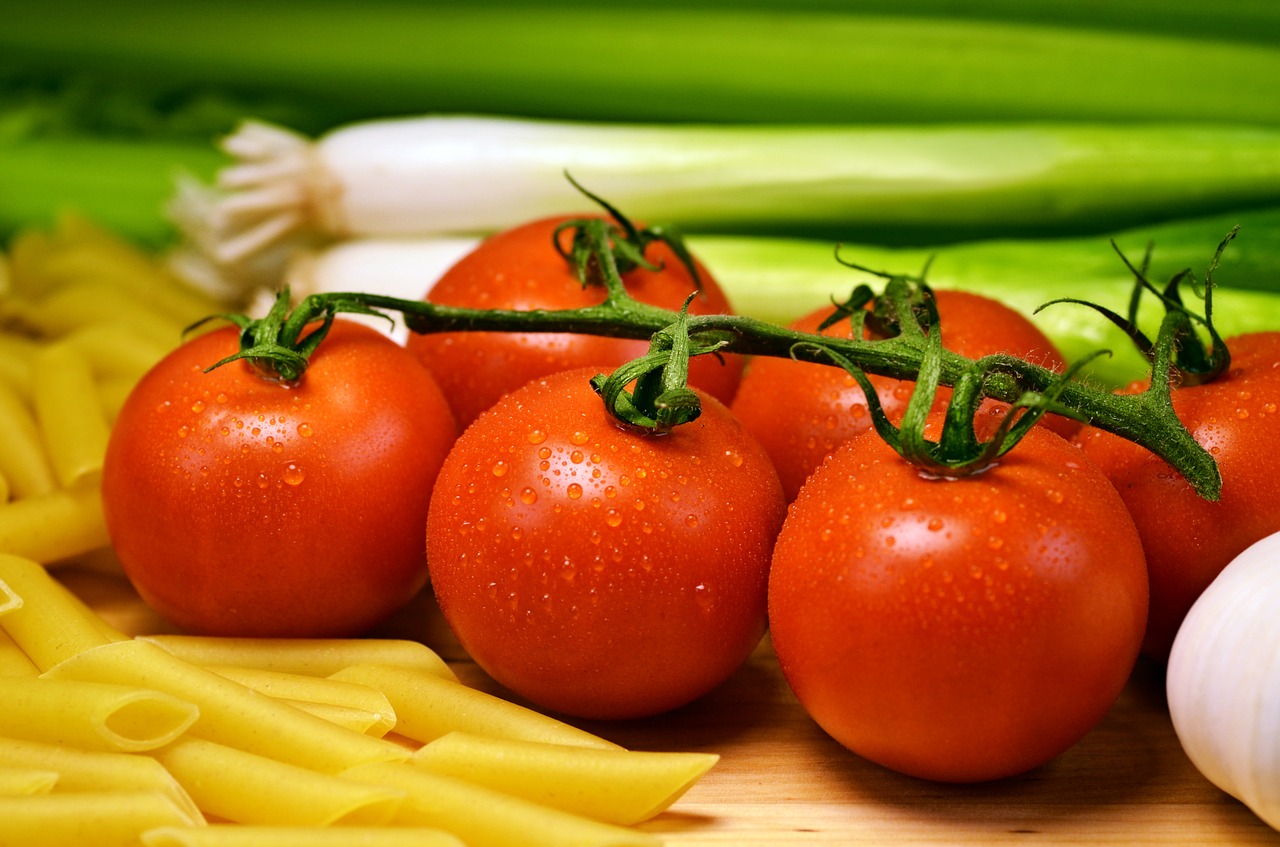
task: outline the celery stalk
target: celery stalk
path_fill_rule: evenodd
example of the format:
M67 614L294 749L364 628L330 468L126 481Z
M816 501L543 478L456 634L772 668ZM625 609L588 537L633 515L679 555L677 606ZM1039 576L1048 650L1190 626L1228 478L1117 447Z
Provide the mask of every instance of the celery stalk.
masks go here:
M653 121L817 122L1068 119L1221 121L1275 123L1279 120L1280 50L1274 45L1090 28L1084 15L1074 27L975 17L895 16L831 9L719 5L715 8L575 3L360 3L236 0L174 4L151 0L47 0L10 9L0 30L0 65L33 73L60 74L75 70L108 80L168 90L213 87L250 92L268 88L312 105L314 124L298 126L311 132L353 120L399 114L466 110L535 116Z
M150 142L100 138L57 137L26 140L0 140L0 239L9 237L21 226L49 226L62 212L75 211L141 244L156 246L173 240L176 231L163 212L173 192L174 174L182 172L209 179L226 158L207 144Z

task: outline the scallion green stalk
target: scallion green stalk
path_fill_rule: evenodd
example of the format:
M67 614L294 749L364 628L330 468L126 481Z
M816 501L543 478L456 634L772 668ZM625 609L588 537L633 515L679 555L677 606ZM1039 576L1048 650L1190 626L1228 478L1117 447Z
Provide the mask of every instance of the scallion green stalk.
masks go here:
M1053 0L1038 18L992 8L970 13L960 4L913 16L911 6L761 3L675 4L506 3L489 1L431 3L222 0L174 5L153 0L48 0L9 10L0 31L0 64L30 73L81 73L170 92L208 87L248 93L268 88L310 105L313 133L340 123L382 116L465 110L547 117L643 121L824 122L828 123L966 120L1181 120L1277 123L1280 115L1274 80L1280 79L1280 50L1275 45L1211 39L1201 33L1223 31L1199 22L1234 14L1206 4L1176 27L1179 36L1150 34L1135 28L1140 10L1130 1L1127 26L1095 28L1110 17L1068 10L1070 0Z

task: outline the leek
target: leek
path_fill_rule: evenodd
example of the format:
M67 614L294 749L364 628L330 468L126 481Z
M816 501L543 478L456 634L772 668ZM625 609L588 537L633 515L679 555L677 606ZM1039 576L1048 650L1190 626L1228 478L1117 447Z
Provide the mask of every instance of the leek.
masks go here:
M186 192L175 206L185 232L217 262L235 264L292 237L395 236L494 231L545 215L580 212L588 204L563 173L636 218L676 225L688 232L765 232L883 243L936 243L963 239L1104 232L1164 219L1280 203L1280 129L1232 126L1069 124L878 126L627 125L458 116L371 121L343 127L315 141L277 127L250 122L224 142L237 162L219 172L220 193Z
M1235 36L1204 22L1216 15L1230 21L1234 10L1185 12L1175 35L1153 35L1130 24L1109 30L1092 26L1109 18L1071 10L1065 0L1044 4L1068 12L967 12L952 3L951 16L911 16L909 7L882 3L859 13L857 4L721 3L712 8L642 4L66 0L21 4L7 13L0 29L0 67L11 75L78 73L167 93L209 88L245 95L267 88L298 103L308 103L312 133L354 119L459 110L628 121L845 122L1070 119L1276 122L1280 119L1280 49L1275 44L1203 38L1205 31ZM1255 12L1263 30L1275 14ZM1141 14L1133 2L1127 4L1131 23ZM1151 6L1152 18L1163 18L1163 4Z

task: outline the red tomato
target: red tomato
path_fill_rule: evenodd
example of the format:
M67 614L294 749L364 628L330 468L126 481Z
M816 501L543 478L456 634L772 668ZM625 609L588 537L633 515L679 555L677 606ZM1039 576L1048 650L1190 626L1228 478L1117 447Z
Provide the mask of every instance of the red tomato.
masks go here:
M422 538L432 484L457 431L446 403L428 373L404 350L371 328L338 320L296 385L267 380L241 360L204 373L203 369L238 350L238 329L225 328L189 341L159 363L134 389L115 424L104 464L103 497L109 534L127 575L148 603L184 629L200 633L249 636L353 635L367 629L410 600L423 587L427 573Z
M778 471L789 501L794 499L802 483L838 445L873 426L863 392L856 379L838 367L760 356L749 363L730 408L767 450ZM973 359L996 353L1011 353L1057 371L1065 370L1065 362L1050 340L1027 318L996 300L966 292L942 290L936 293L945 348ZM870 379L889 418L899 423L915 384L871 374ZM793 323L791 328L813 333L832 310L824 306ZM1047 416L1044 424L1068 438L1079 428L1076 422L1064 417ZM847 321L822 333L848 339L852 328ZM1002 415L1008 405L988 401L987 410ZM945 387L938 392L939 406L951 395Z
M648 341L574 334L465 332L412 335L406 344L436 377L463 427L502 396L536 378L559 371L603 364L612 368L646 353ZM553 232L565 218L550 218L526 224L488 238L443 275L426 296L429 301L447 305L495 309L567 309L599 304L604 300L604 288L583 288L569 263L553 248ZM629 295L640 301L677 311L695 288L692 277L668 246L656 242L650 245L645 256L661 268L655 272L640 267L622 276ZM699 356L690 363L689 382L727 403L731 400L741 375L742 358ZM703 291L688 307L691 314L729 313L730 305L708 270L698 265ZM561 241L567 246L571 234L564 232Z
M469 654L496 680L544 708L581 717L611 719L657 714L691 701L726 679L754 649L765 630L767 573L771 548L785 511L780 485L766 455L719 402L702 394L702 416L663 435L644 435L617 425L587 381L598 368L549 375L512 393L476 420L460 438L441 471L426 527L431 581L444 616Z
M1233 558L1253 543L1280 529L1280 470L1276 450L1280 438L1280 332L1266 332L1227 339L1233 362L1227 374L1209 383L1175 389L1172 400L1177 417L1217 461L1222 477L1221 498L1215 502L1198 496L1187 481L1154 454L1115 435L1094 429L1082 430L1078 440L1084 451L1112 480L1136 522L1146 552L1151 584L1151 615L1143 653L1162 661L1166 660L1176 632L1192 603Z
M960 480L927 477L892 451L873 431L856 437L837 450L809 479L792 505L775 547L770 584L769 610L774 647L786 679L807 711L836 741L869 760L913 776L956 783L989 780L1021 773L1048 761L1083 737L1109 710L1133 668L1146 620L1147 586L1142 551L1134 525L1107 479L1070 442L1037 426L994 467Z

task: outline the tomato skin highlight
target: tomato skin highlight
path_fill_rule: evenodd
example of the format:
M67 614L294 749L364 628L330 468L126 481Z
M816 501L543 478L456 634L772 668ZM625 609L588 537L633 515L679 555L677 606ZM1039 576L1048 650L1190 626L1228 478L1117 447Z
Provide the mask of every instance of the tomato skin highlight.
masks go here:
M401 348L371 328L339 320L311 359L308 370L294 387L264 379L242 360L203 373L203 369L238 350L238 330L229 327L196 338L174 351L140 381L117 418L106 456L102 488L108 531L127 575L148 604L184 630L203 634L284 637L354 635L363 632L408 602L424 585L427 574L421 533L435 477L457 432L445 400L428 373Z
M1148 602L1142 550L1132 521L1104 476L1064 439L1038 426L996 466L978 475L956 480L925 478L872 433L856 437L837 450L799 491L774 549L769 604L773 642L784 675L806 710L827 733L856 754L902 773L937 781L970 782L998 779L1034 769L1070 747L1100 721L1122 690L1138 654Z
M1199 443L1212 453L1222 476L1221 498L1215 502L1204 499L1164 461L1139 446L1104 431L1086 427L1076 439L1086 454L1106 472L1134 517L1146 551L1151 583L1151 614L1143 653L1159 661L1166 660L1180 624L1193 603L1229 562L1250 545L1280 529L1280 469L1275 456L1280 433L1280 331L1241 335L1226 340L1233 359L1228 374L1205 384L1176 388L1171 395L1175 413Z
M665 712L701 696L727 678L755 648L765 631L768 559L785 511L780 484L763 451L718 401L702 394L703 415L663 436L639 434L616 423L588 383L596 368L546 376L505 397L466 429L441 470L426 528L432 586L445 617L469 655L497 681L543 708L574 716L597 719L633 718Z
M460 332L412 335L405 344L435 376L463 428L503 395L541 376L581 367L607 365L611 369L646 353L649 341L566 333ZM584 288L565 259L553 248L553 232L567 217L555 217L535 221L492 235L446 272L433 286L425 299L438 304L493 309L568 309L600 304L604 299L604 287ZM645 257L660 266L656 272L639 267L621 276L629 295L638 301L677 311L696 288L692 276L669 247L657 241L649 245ZM728 404L736 390L744 363L740 356L699 356L690 363L689 382ZM688 305L690 314L730 313L731 307L722 290L705 266L697 264L703 292ZM569 245L570 234L561 234L562 244Z
M863 391L855 379L839 367L770 357L760 357L749 360L731 408L769 453L782 480L789 501L794 499L805 479L842 443L873 427ZM1006 351L1053 370L1065 370L1065 360L1050 341L1029 319L994 299L964 291L939 290L935 292L945 348L973 359ZM890 421L900 423L915 384L877 375L868 376ZM791 328L813 333L832 310L829 306L817 309L792 323ZM1079 429L1078 422L1049 414L1042 423L1067 438ZM845 321L821 334L849 338L851 325ZM986 411L1001 415L1007 406L989 400ZM944 404L951 390L939 388L937 406Z

